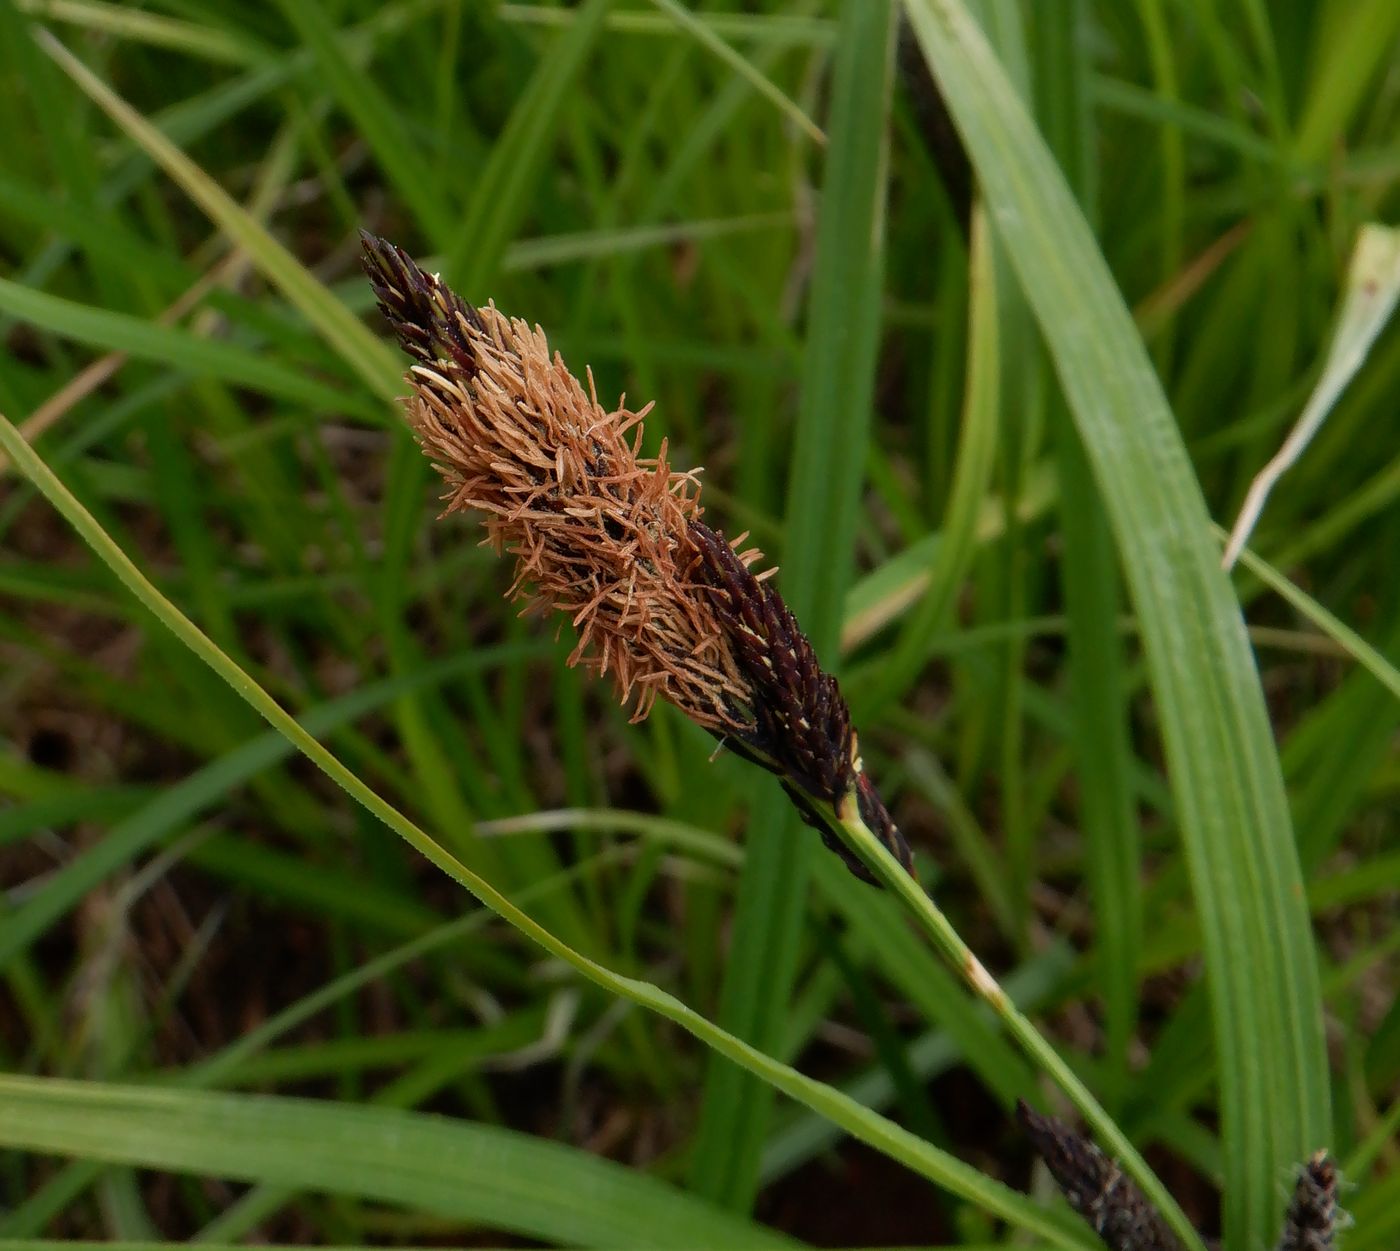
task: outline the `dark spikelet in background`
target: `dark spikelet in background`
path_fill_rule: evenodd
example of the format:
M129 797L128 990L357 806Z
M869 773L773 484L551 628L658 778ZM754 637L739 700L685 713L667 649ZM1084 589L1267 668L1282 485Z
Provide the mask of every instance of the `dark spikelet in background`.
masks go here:
M1181 1243L1136 1184L1092 1143L1055 1117L1036 1113L1023 1101L1018 1101L1017 1118L1072 1208L1089 1223L1106 1246L1115 1251L1182 1251Z
M1278 1251L1334 1251L1336 1234L1342 1214L1337 1201L1339 1175L1334 1162L1324 1150L1314 1155L1301 1169L1287 1213Z
M364 264L381 309L411 360L405 412L414 435L447 484L445 513L471 508L484 514L488 541L517 562L510 594L568 615L580 641L568 661L610 678L636 721L645 717L659 697L672 703L721 741L777 775L803 816L864 880L875 880L835 836L823 815L853 800L866 824L912 874L910 851L862 769L847 705L775 589L751 568L762 553L728 541L702 522L697 474L671 470L664 440L656 457L641 456L643 410L606 410L567 368L539 328L501 315L492 305L473 307L390 243L362 232Z

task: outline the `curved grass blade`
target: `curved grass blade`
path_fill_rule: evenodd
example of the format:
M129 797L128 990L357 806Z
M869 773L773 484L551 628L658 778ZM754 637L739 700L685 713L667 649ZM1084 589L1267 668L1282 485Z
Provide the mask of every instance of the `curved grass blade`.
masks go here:
M225 29L170 17L124 5L96 0L18 0L16 7L26 14L53 21L70 23L84 30L165 49L226 65L249 66L265 63L268 58L256 46Z
M165 627L336 784L423 856L526 937L600 987L677 1024L707 1046L920 1175L989 1212L1060 1247L1085 1249L1093 1245L1082 1228L1066 1224L1061 1213L1051 1212L821 1082L808 1077L737 1038L653 984L622 975L569 947L376 793L319 742L151 583L4 417L0 415L0 446L11 456L16 469L38 487L88 545Z
M367 412L363 396L345 392L300 370L275 361L255 349L209 338L129 314L75 302L0 278L0 311L88 345L162 363L284 399L296 400L317 410Z
M1241 547L1236 553L1239 563L1336 643L1399 700L1400 698L1400 670L1355 631L1300 588L1273 566L1256 555L1248 547ZM1218 537L1225 537L1225 532L1216 526L1215 532Z
M704 22L677 0L650 0L653 4L709 51L726 64L774 105L814 142L824 146L827 138L821 129L794 100L785 93L762 72L739 53L710 25Z
M494 1126L385 1108L281 1097L152 1088L0 1074L0 1145L141 1167L300 1187L394 1204L466 1224L481 1224L519 1235L594 1247L779 1247L792 1244L782 1236L710 1206L654 1178L573 1147Z
M165 135L131 107L46 30L35 32L39 43L79 87L155 162L168 174L230 238L242 247L262 274L282 291L375 395L391 401L400 393L400 367L392 351L313 275L249 213Z
M972 19L956 0L906 0L910 21L962 134L999 232L1044 334L1104 500L1143 634L1182 838L1201 924L1219 1060L1223 1144L1226 1246L1234 1251L1270 1244L1279 1227L1278 1179L1329 1140L1330 1102L1315 956L1278 758L1239 608L1209 539L1204 501L1162 390L1102 255L1059 171Z

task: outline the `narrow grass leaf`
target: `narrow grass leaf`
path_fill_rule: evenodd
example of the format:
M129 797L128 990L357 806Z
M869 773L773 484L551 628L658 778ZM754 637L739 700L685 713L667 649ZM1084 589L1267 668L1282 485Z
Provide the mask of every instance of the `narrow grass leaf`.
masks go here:
M1208 537L1205 503L1159 383L1110 273L1069 190L976 25L956 0L909 0L906 10L969 151L995 222L1045 337L1105 503L1142 629L1181 834L1201 922L1219 1062L1226 1242L1229 1251L1248 1251L1272 1242L1281 1222L1277 1180L1330 1139L1329 1094L1316 962L1278 758L1240 612Z
M727 39L766 43L792 44L830 47L837 39L837 23L828 19L792 14L762 14L706 12L695 15L696 19L717 35ZM675 24L665 16L641 11L620 10L609 14L605 23L610 31L651 36L674 36ZM504 3L499 6L499 16L504 21L545 26L568 26L575 18L571 10L536 4Z
M0 278L0 311L94 347L156 361L253 390L325 410L341 411L350 406L364 411L363 398L318 381L308 373L270 359L262 352L209 338L129 314L77 303Z
M381 398L392 401L400 392L401 369L395 354L255 219L164 134L133 109L46 30L36 34L42 47L92 100L208 214L209 218L246 251L257 267L314 326L348 366Z
M1329 637L1398 699L1400 699L1400 670L1351 628L1271 565L1245 547L1238 552L1239 562L1252 574L1287 601L1298 612Z
M492 1126L384 1108L275 1097L148 1088L7 1075L0 1077L0 1140L6 1147L258 1183L288 1185L393 1204L460 1222L527 1236L592 1247L756 1247L792 1245L783 1237L713 1208L646 1175L570 1146Z
M890 0L845 5L835 61L827 157L811 291L800 410L789 481L782 592L821 656L835 653L839 639L840 609L851 578L858 498L871 412L883 282L883 234L888 110L892 77L894 10ZM732 943L737 957L729 962L718 1016L723 1027L769 1052L778 1049L789 1007L804 909L811 838L776 785L764 777L751 815L748 851L737 894ZM756 1196L761 1158L771 1110L770 1093L730 1065L714 1059L707 1076L692 1167L692 1184L702 1193L737 1210L748 1210Z
M843 652L854 649L918 603L928 590L944 539L941 529L923 536L856 580L846 594L841 642ZM1058 495L1058 483L1046 464L1030 471L1015 509L1015 520L1023 525L1040 518L1054 505ZM1000 540L1007 531L1007 506L1003 499L993 497L983 500L976 517L974 537L979 547Z
M38 487L88 545L169 631L329 778L424 857L526 937L600 987L675 1023L707 1046L838 1125L863 1142L981 1208L1060 1247L1084 1250L1094 1245L1088 1230L1037 1204L928 1143L833 1088L800 1073L734 1036L651 983L621 975L568 946L376 793L320 743L150 582L4 417L0 415L0 445L11 456L18 471Z
M673 20L676 24L753 86L756 91L772 103L814 142L825 145L826 135L807 113L767 76L728 44L714 28L700 19L677 0L650 0L654 5Z
M874 708L906 691L927 660L929 640L946 627L977 547L978 526L996 465L1002 400L1000 392L1001 354L996 276L989 223L979 206L974 212L970 224L968 296L967 374L955 464L938 545L930 549L926 589L900 634L894 649L884 658L874 691L865 697Z

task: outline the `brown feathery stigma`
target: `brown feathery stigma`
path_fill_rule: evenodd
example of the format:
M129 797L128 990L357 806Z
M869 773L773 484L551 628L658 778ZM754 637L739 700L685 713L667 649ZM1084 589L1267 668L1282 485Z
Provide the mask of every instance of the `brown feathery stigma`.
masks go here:
M393 245L362 232L365 265L381 309L411 359L406 415L417 440L447 484L445 514L468 507L484 513L489 542L517 559L510 594L566 613L579 635L569 662L610 677L635 720L644 718L659 697L670 701L708 731L778 775L804 817L862 878L874 880L831 832L813 801L837 807L853 789L864 821L912 873L909 851L861 768L846 704L773 587L749 568L762 554L729 542L702 523L697 474L670 469L664 439L657 457L641 456L642 420L651 408L603 410L590 379L587 390L549 348L543 331L500 314L493 305L472 307Z

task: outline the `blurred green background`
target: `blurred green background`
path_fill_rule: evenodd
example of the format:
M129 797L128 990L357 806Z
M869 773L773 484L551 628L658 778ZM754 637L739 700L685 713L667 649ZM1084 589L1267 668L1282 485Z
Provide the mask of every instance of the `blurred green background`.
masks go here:
M1197 914L1138 623L1043 337L988 223L1015 230L1004 203L982 208L947 111L908 32L888 57L886 0L849 0L582 4L0 0L0 410L158 588L369 785L578 952L652 984L997 1179L1051 1198L1007 1110L1044 1087L882 896L857 885L760 777L667 707L635 727L605 689L562 666L573 640L503 600L511 576L461 515L434 525L435 483L393 409L402 371L357 265L359 227L392 238L470 299L541 324L576 372L591 364L600 399L656 400L646 444L704 472L707 521L753 534L852 704L864 755L941 906L1210 1234L1229 1173ZM669 1023L589 985L476 905L308 764L128 594L6 458L0 487L0 1069L0 1142L0 1199L0 1236L365 1244L550 1245L1001 1245L1007 1228L733 1070ZM1323 374L1359 231L1400 207L1400 9L1391 0L986 2L971 7L1082 205L1161 381L1212 517L1227 529ZM1397 659L1400 654L1400 336L1385 331L1263 511L1251 545L1311 597L1302 610L1247 570L1235 574L1286 786L1322 978L1336 1156L1348 1165L1353 1251L1400 1238ZM1367 666L1315 601L1376 648ZM393 1109L449 1114L454 1127L399 1116Z

